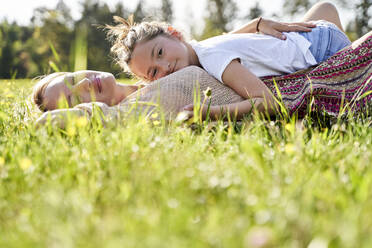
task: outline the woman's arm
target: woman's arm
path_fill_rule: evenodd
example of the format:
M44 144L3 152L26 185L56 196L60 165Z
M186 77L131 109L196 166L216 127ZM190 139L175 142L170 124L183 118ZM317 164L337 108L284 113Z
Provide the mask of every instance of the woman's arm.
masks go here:
M77 105L73 108L63 109L58 109L46 112L41 115L36 121L36 127L40 127L44 125L49 122L54 126L64 129L66 126L67 122L70 118L83 117L89 119L92 117L94 107L95 108L99 108L100 112L105 116L114 118L116 113L111 113L108 106L104 103L98 102L93 102L89 103L84 103ZM102 122L104 120L101 118Z
M66 122L67 122L69 118L80 117L88 117L84 111L84 110L73 108L71 109L58 109L46 112L41 115L36 121L36 127L40 127L43 126L49 122L54 126L63 129L66 127Z
M313 28L317 26L309 22L305 22L289 23L272 21L268 19L261 18L260 22L259 21L260 18L256 18L244 25L228 33L253 33L257 32L257 27L259 32L265 34L273 36L283 40L287 38L281 32L309 32Z

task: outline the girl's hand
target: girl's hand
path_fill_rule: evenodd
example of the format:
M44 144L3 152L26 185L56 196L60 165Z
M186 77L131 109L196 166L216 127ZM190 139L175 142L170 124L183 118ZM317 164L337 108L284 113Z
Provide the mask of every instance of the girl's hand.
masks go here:
M177 122L181 122L186 121L190 119L194 116L194 106L193 104L189 104L184 107L183 108L179 113L176 119ZM205 120L207 115L208 107L208 106L203 105L201 110L202 120ZM210 107L210 112L212 109L212 107Z
M194 109L194 105L193 104L189 104L189 105L184 106L183 110L186 111L193 111Z
M260 22L258 24L257 28L260 33L266 34L284 40L286 39L286 36L281 32L310 32L316 25L310 22L301 22L289 23L273 21L268 19L261 18Z
M184 111L180 111L177 116L175 120L177 124L178 123L182 123L186 122L191 119L194 115L193 116L193 111L182 110Z

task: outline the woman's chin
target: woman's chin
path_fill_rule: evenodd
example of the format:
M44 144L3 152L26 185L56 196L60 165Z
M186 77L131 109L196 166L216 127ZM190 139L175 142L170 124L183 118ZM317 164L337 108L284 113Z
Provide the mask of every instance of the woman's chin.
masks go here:
M112 101L108 101L106 104L111 107L112 106L114 106L118 104L119 102L117 100L113 99Z

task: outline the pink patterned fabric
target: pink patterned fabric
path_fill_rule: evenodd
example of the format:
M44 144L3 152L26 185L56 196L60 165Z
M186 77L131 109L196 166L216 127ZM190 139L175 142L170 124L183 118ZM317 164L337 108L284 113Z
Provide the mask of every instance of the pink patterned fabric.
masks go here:
M372 90L372 34L367 39L355 48L349 47L337 53L316 67L290 74L273 78L269 77L261 78L270 89L276 97L280 98L275 85L276 84L280 92L284 104L290 115L297 113L300 118L306 115L309 107L314 111L320 111L331 116L338 116L341 110L345 110L344 114L353 111L363 111L366 107L371 105L372 93L362 98L360 97Z

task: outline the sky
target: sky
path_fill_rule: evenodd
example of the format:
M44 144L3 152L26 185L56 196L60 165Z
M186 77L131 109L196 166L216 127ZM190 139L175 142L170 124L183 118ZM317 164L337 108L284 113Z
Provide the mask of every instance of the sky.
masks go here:
M15 21L21 25L25 25L29 24L34 9L42 6L54 8L59 0L0 0L1 5L0 12L0 22L5 18L10 22ZM175 19L173 23L175 27L179 28L188 34L189 30L190 24L195 26L201 28L198 24L203 23L204 11L206 3L206 0L173 0L174 14ZM259 0L260 6L264 11L264 16L270 16L275 13L279 16L283 16L282 9L282 4L283 0ZM71 9L73 18L78 19L80 15L80 2L83 0L63 0ZM123 3L125 7L133 10L139 0L100 0L106 3L112 8L119 1ZM252 7L256 1L252 0L239 0L239 8L242 10L246 10ZM351 11L341 10L342 22L344 26L352 17ZM151 8L151 6L160 5L161 0L145 0L146 7ZM291 19L285 16L283 21L288 21ZM242 24L241 22L236 22L234 26Z

